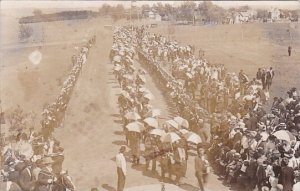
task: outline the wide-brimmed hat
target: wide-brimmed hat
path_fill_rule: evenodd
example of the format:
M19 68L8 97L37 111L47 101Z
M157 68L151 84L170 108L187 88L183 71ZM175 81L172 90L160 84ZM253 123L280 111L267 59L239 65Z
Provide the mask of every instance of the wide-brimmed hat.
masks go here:
M286 128L286 124L284 123L280 123L277 127L281 129L285 129Z
M273 149L272 154L276 155L274 154L280 154L279 150L274 150Z
M289 159L293 157L294 153L295 152L291 149L289 150L288 151L284 153L284 156Z
M236 158L240 158L241 157L240 153L235 153L234 156Z

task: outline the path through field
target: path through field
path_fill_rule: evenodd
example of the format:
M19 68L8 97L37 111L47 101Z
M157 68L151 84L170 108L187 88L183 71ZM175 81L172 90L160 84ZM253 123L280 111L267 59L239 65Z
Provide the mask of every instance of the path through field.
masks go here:
M65 149L65 157L64 168L68 170L79 190L88 190L92 187L101 187L106 190L115 190L117 178L115 163L114 158L117 153L120 146L125 144L125 137L122 133L122 127L120 121L117 103L117 94L120 93L120 89L112 73L112 66L109 62L108 56L112 42L112 32L99 27L97 29L97 41L96 46L91 49L87 63L84 67L67 110L64 127L57 130L56 135ZM159 184L158 175L143 172L143 165L136 167L131 167L131 163L127 163L128 167L128 175L126 179L126 187L129 188L135 186L154 184ZM162 110L162 121L171 116L172 109L166 103L166 99L153 78L147 73L147 88L154 94L155 98L151 103L154 108L158 108ZM196 190L197 182L194 176L193 164L194 166L193 156L189 160L187 179L186 177L183 181L188 184L181 186L186 190ZM213 190L228 190L218 181L216 176L212 175L207 186ZM136 62L136 69L141 68L140 63ZM104 35L106 38L99 38Z

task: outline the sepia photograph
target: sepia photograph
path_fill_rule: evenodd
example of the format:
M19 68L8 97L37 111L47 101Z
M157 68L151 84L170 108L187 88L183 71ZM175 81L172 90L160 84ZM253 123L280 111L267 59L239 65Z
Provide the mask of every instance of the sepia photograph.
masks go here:
M0 191L300 191L300 1L170 1L36 0L0 0Z

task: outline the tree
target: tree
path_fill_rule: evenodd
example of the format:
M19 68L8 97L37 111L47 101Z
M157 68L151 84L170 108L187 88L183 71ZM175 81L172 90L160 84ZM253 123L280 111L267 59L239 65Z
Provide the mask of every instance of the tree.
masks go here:
M105 16L109 14L111 10L111 6L110 5L105 3L106 4L103 4L101 8L99 10L99 14L101 15L105 15Z
M168 3L167 2L164 6L164 10L165 9L167 15L171 15L174 10L174 7Z
M264 19L268 18L269 12L266 10L262 9L258 9L257 12L257 18L260 19Z
M111 11L111 15L114 21L116 21L120 19L124 18L125 14L125 9L123 5L121 4L116 5L118 6L113 7Z
M178 20L183 20L192 21L194 18L194 12L196 8L196 4L197 3L193 2L187 1L189 2L184 2L179 8L178 6L177 13L177 20L180 19Z
M160 2L156 4L156 7L154 4L154 6L157 11L159 15L165 15L166 13L166 11L164 5Z
M213 4L211 1L204 1L203 3L199 4L198 9L200 12L202 17L205 22L222 22L224 19L226 15L226 10L221 7L218 6Z
M241 12L245 12L251 9L250 8L247 4L246 6L242 6L238 7L238 9L237 10Z

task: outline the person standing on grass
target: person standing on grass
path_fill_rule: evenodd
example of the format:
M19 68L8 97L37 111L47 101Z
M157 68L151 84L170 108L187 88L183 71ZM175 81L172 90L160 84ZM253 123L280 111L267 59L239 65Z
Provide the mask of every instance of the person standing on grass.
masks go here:
M292 47L290 46L288 46L288 55L291 56Z
M117 191L123 191L125 185L126 171L126 160L123 154L125 153L126 149L125 145L124 147L123 145L120 149L119 153L116 156L117 173L118 177Z
M262 76L262 72L261 68L259 68L256 74L256 78L257 80L261 80Z

